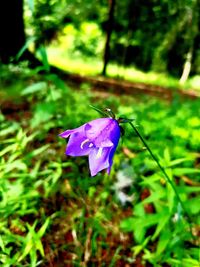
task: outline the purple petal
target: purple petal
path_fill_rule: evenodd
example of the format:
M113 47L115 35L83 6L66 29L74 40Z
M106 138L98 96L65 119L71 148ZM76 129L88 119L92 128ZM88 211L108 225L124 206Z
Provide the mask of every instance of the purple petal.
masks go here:
M112 168L114 154L116 150L120 137L120 129L118 124L110 133L110 137L114 145L111 150L109 156L109 166L107 170L107 173L110 174L111 166Z
M111 149L109 148L105 148L106 147L102 148L93 148L90 153L89 156L89 166L91 174L91 176L95 176L100 171L109 167L109 154Z
M72 156L81 156L88 155L93 147L94 146L84 134L83 132L76 132L71 134L69 140L66 151L66 154Z
M85 125L85 124L77 128L71 130L67 130L60 134L58 135L64 138L68 138L69 136L70 135L76 132L79 132L84 131Z
M119 132L119 137L120 135L120 131L118 123L116 120L109 118L101 118L92 121L86 124L85 129L86 135L88 139L92 140L96 147L110 147L114 145L112 141L111 132Z
M116 150L117 146L114 146L111 150L109 156L109 167L107 169L107 173L110 174L111 168L112 167L114 154Z
M112 166L114 153L118 144L120 136L120 130L119 125L117 121L111 118L100 118L87 123L77 128L72 130L68 130L60 134L61 137L66 138L70 136L66 151L66 154L72 156L80 156L89 155L89 163L90 171L92 176L96 175L98 172L106 168L109 174Z

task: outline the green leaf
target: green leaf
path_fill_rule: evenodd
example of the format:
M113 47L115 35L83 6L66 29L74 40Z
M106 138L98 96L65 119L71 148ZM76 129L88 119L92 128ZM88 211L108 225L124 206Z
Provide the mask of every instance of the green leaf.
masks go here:
M134 255L135 256L137 256L147 245L150 239L150 236L148 237L143 241L144 242L138 245L133 247Z
M20 49L21 50L17 53L16 58L18 61L19 59L28 48L30 44L34 42L36 39L36 37L30 37L26 42L25 45ZM29 2L33 2L33 0L28 0Z
M179 176L189 174L200 173L200 169L190 168L177 168L173 169L173 174Z
M12 144L6 147L1 151L0 152L0 157L1 157L11 151L15 151L17 149L18 145L15 143L13 144Z
M27 167L25 163L20 160L15 160L15 161L11 163L7 163L5 167L5 172L8 173L14 169L17 169L23 171L27 171Z
M47 88L47 83L43 81L44 82L40 82L34 83L31 85L27 87L23 90L22 90L21 94L22 96L35 93L40 91L42 90L46 90Z
M65 93L69 91L70 90L69 88L64 81L60 79L57 75L53 74L49 74L47 77L47 79L53 82L56 86L58 88L64 91Z
M35 157L40 154L42 153L49 148L49 146L51 145L47 144L43 146L36 149L35 149L26 155L25 158L29 158L27 159Z
M158 256L162 255L162 254L165 250L166 249L168 244L170 243L170 238L171 240L172 233L169 228L166 228L165 231L163 231L160 235L159 240L157 246L156 252L156 256Z
M172 160L169 165L171 167L179 164L187 161L191 161L194 159L191 157L187 157L189 158L183 158Z
M38 232L38 235L40 238L43 237L43 236L46 231L47 227L48 227L50 222L50 218L48 217L45 222L42 226Z
M53 102L44 103L46 102L42 103L38 103L36 107L36 110L34 111L34 115L32 119L31 120L31 127L36 128L34 127L38 127L41 124L45 122L49 122L49 121L56 113L56 104Z
M46 50L44 46L40 46L38 50L37 51L41 60L42 60L44 71L45 69L48 73L50 70L50 66L48 60L48 58Z
M194 214L199 215L200 211L200 196L197 197L193 197L192 199L188 199L185 204L186 208L191 214L196 215Z
M171 214L170 214L168 209L166 208L164 211L159 214L160 218L161 218L158 222L158 224L156 228L156 230L153 235L152 238L153 241L158 237L161 232L165 227L170 220L171 216Z
M120 223L120 227L123 231L128 232L132 232L134 229L136 225L136 221L135 218L131 217L127 218L121 221L123 222Z
M0 134L0 136L4 136L15 132L19 129L19 124L15 122L12 122L12 125L5 127L5 129L1 129Z

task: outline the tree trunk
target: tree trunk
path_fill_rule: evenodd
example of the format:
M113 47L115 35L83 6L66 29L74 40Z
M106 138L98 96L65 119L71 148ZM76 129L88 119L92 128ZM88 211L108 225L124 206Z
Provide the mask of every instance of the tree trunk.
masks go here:
M106 42L105 46L104 55L104 64L102 72L102 75L106 76L106 71L107 65L109 61L110 57L110 40L113 29L114 19L114 11L116 0L109 0L109 12L107 24Z
M181 77L179 81L179 82L182 86L187 80L189 76L191 69L192 61L193 49L191 48L188 52L186 58L186 59L183 70Z
M0 62L2 62L6 64L10 62L17 54L24 45L25 43L25 33L24 29L23 12L23 0L2 0L0 6L0 34L1 38L0 45Z

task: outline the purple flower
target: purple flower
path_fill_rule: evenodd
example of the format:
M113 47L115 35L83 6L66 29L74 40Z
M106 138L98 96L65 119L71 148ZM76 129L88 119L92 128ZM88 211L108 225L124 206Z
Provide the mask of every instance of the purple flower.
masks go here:
M107 169L107 173L109 174L113 163L113 159L114 153L118 144L120 136L120 128L117 120L110 118L101 118L94 120L83 125L78 128L72 130L68 130L58 135L64 138L68 138L69 136L69 141L66 150L66 155L75 156L83 156L88 155L89 159L89 165L91 176L95 176L99 172L104 169Z

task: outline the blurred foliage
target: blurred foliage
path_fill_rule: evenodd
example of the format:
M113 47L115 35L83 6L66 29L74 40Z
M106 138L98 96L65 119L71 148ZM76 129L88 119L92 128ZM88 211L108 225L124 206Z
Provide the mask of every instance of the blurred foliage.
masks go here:
M18 55L22 54L29 45L43 65L31 70L26 68L26 64L1 66L0 89L0 246L0 265L4 267L41 266L144 266L199 267L200 183L200 100L187 101L175 96L170 103L145 96L117 96L108 92L101 93L89 83L79 85L62 80L58 75L51 73L48 59L50 55L50 62L73 71L78 70L80 74L100 74L108 16L108 1L69 0L27 0L25 4L25 14L27 42ZM173 88L178 88L178 81L167 76L168 73L180 78L186 64L191 65L191 74L199 74L199 5L197 0L190 1L142 0L116 1L114 23L111 41L111 63L108 68L108 75L129 78L135 81L155 83ZM134 119L134 124L147 141L170 178L175 184L179 195L184 204L187 214L182 209L171 186L166 182L162 174L139 139L128 125L123 125L125 133L120 142L114 158L114 163L110 176L102 172L92 179L89 175L87 157L66 157L65 152L66 141L58 137L59 133L66 129L75 128L100 116L89 105L101 108L110 107L118 116ZM187 86L199 87L199 75L188 81ZM135 68L150 72L145 74ZM153 70L159 72L159 77Z
M118 41L114 43L115 52L114 56L121 55L119 52L125 45L127 48L126 54L122 62L129 64L133 61L137 66L142 67L146 70L153 68L158 71L168 71L172 74L180 76L182 71L183 66L186 59L186 55L191 46L198 46L198 34L199 14L198 10L199 6L198 1L177 1L176 3L173 1L162 1L138 1L118 2L116 13L117 23L116 37ZM193 52L198 54L198 48ZM117 44L119 48L115 50Z
M100 57L103 49L103 40L102 31L101 31L96 23L88 22L82 22L79 29L77 29L72 25L74 24L69 24L66 26L64 28L58 39L59 43L60 51L61 49L63 54L66 54L66 51L74 57L79 57L92 58L96 56Z
M111 47L111 61L124 66L131 65L146 71L153 70L160 72L166 72L180 78L187 63L191 65L189 72L192 74L199 74L199 3L197 0L189 1L168 1L162 0L156 1L136 0L138 1L127 0L125 1L116 1L113 31L110 45ZM107 29L108 10L109 6L106 0L94 2L83 0L70 1L66 0L58 1L53 0L49 1L45 0L30 0L26 2L25 15L28 36L35 36L36 40L36 47L42 44L48 44L53 41L57 40L61 33L68 39L70 35L68 31L72 27L74 32L73 39L73 48L78 51L83 55L91 57L99 56L101 59L103 54L102 38ZM101 51L96 48L101 47Z
M35 1L27 1L25 8L26 14L25 18L27 25L27 32L29 35L33 35L37 37L37 43L40 44L48 43L49 42L56 38L58 32L68 25L68 23L72 23L75 27L75 28L79 29L80 25L80 21L93 21L106 19L106 8L107 4L106 1L101 1L93 4L90 0L85 1L81 0L71 1L65 0L59 1L51 0L53 1L41 0L37 0ZM101 9L101 13L99 12Z
M24 67L10 65L2 69L0 96L0 200L0 262L1 266L66 266L131 266L135 264L147 266L199 266L199 239L200 209L199 205L200 179L200 118L200 101L184 101L176 97L171 103L145 97L117 96L110 94L102 99L101 94L92 92L90 84L83 84L79 87L65 82L56 75L49 72L42 76ZM90 103L100 108L109 107L119 116L132 118L165 169L168 175L176 184L177 190L190 217L190 222L181 208L170 185L166 181L136 135L132 131L128 125L124 125L125 135L121 140L114 159L114 165L110 176L102 173L93 178L89 177L88 163L85 157L66 157L65 152L66 142L57 135L64 130L74 128L99 116L94 110L89 107Z

